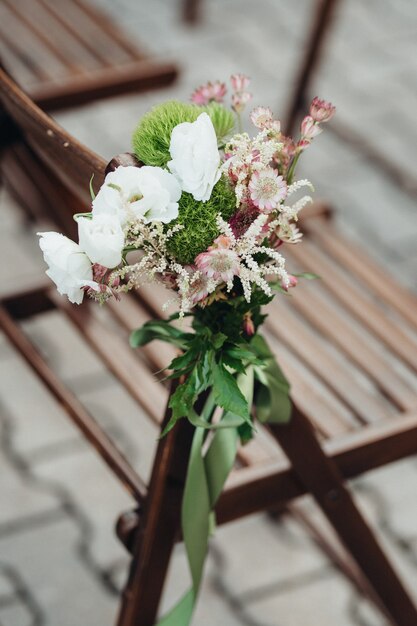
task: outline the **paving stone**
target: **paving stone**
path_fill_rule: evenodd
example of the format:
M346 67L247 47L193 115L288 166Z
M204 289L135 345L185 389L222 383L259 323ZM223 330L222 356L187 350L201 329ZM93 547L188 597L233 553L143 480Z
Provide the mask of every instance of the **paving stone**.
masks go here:
M5 529L12 530L13 526L25 519L46 513L57 508L58 504L56 499L53 494L49 493L36 483L25 480L2 454L0 458L1 488L1 498L2 504L0 510L0 531Z
M1 409L5 420L11 424L13 445L18 452L30 456L30 452L46 445L58 444L78 436L78 432L68 419L65 413L52 398L43 385L21 358L15 354L7 359L0 360L0 381ZM23 388L25 393L20 393Z
M72 626L76 623L109 625L113 624L117 607L117 597L108 594L98 575L85 566L77 551L80 539L79 532L70 519L17 535L12 542L0 539L0 549L3 562L13 563L28 590L47 617L44 623L48 626ZM26 620L27 612L20 611L22 618L15 614L7 626L26 626L30 621L18 621L23 618ZM0 608L0 621L4 617Z
M223 574L234 594L244 597L246 591L261 587L271 581L281 581L286 578L298 575L310 570L322 567L327 563L326 558L316 548L306 534L296 529L294 523L285 520L281 524L273 523L262 514L249 517L227 525L219 529L213 541L214 546L221 551L224 559Z
M32 467L32 471L39 481L52 482L60 486L60 495L61 505L69 510L73 525L79 528L80 533L85 533L84 539L89 552L92 556L95 563L100 564L104 567L119 559L127 559L126 551L114 534L114 526L119 515L135 507L135 502L95 452L86 445L82 449L61 458L52 458L50 462L46 459Z

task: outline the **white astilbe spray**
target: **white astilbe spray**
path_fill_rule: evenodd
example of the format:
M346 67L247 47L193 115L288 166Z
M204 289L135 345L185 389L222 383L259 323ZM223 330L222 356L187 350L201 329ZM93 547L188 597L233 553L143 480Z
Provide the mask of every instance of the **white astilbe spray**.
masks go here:
M289 277L285 267L285 259L280 253L262 243L278 226L278 220L268 221L268 215L260 214L249 227L242 237L236 239L228 224L218 215L217 222L220 232L230 240L229 249L237 253L240 261L238 275L242 285L245 299L250 302L254 284L258 287L269 297L273 294L265 276L277 276L284 285L288 285ZM254 257L259 254L266 255L269 259L263 260L261 265ZM228 291L232 288L232 284L227 286Z

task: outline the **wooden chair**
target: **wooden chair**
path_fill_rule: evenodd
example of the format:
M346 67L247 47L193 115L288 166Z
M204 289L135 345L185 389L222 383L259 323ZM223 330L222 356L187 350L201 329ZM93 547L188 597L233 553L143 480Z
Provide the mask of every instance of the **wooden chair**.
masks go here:
M0 4L0 57L5 68L44 110L55 110L85 103L100 98L167 85L173 81L178 73L174 63L153 61L129 40L108 17L89 4L87 0L3 0Z
M238 462L217 505L217 522L222 524L261 510L284 507L303 494L312 494L340 538L354 565L345 571L375 601L392 625L407 626L417 623L417 611L353 499L344 481L417 452L417 339L417 300L371 262L364 252L342 237L332 225L326 206L315 206L303 223L307 241L290 249L293 264L322 275L322 282L300 285L294 298L278 298L271 306L265 332L291 382L294 411L290 424L260 428L255 440L239 450ZM161 292L152 287L104 308L110 324L96 305L71 306L44 278L19 287L3 285L0 300L0 327L133 497L136 509L119 517L117 533L132 554L129 578L122 599L117 626L153 626L172 549L179 536L179 510L192 430L185 419L166 437L158 443L150 481L147 486L111 440L40 355L19 323L31 315L59 311L73 326L158 427L167 421L170 412L165 410L169 390L156 381L151 371L166 366L172 354L170 347L149 345L138 354L129 348L124 334L160 313ZM3 134L1 167L5 184L20 185L21 200L42 206L60 227L73 234L72 213L86 207L85 195L92 173L98 186L105 174L106 162L70 136L35 105L4 72L0 71L0 99L6 112L3 120L10 132ZM131 155L122 155L110 161L109 168L132 161Z

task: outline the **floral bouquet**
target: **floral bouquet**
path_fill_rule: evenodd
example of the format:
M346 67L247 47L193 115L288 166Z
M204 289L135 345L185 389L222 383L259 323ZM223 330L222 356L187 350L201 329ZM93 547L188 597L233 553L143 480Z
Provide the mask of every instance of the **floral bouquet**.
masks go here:
M297 142L284 135L270 108L258 107L249 116L256 130L254 137L242 131L241 115L251 98L248 78L242 75L232 75L231 108L224 105L226 86L219 81L202 86L192 94L191 103L170 101L155 107L143 117L133 135L133 147L139 166L121 166L109 173L96 196L92 192L92 211L75 216L79 233L78 244L55 232L40 233L40 245L49 268L46 273L71 302L80 304L86 294L100 303L155 280L170 288L179 311L167 319L148 322L131 335L131 346L139 347L157 338L175 345L181 353L166 367L178 382L169 400L171 415L161 436L166 435L179 419L188 419L195 428L183 498L182 527L193 585L160 624L184 626L189 624L200 583L215 504L234 462L239 441L245 443L254 436L254 420L284 422L290 419L289 386L259 330L265 318L262 309L274 296L296 286L299 276L288 272L282 250L303 240L296 223L301 209L312 200L309 194L293 200L299 190L312 187L308 180L293 180L299 157L321 131L321 125L334 115L334 106L315 97L301 125L301 135ZM179 318L190 317L187 328Z

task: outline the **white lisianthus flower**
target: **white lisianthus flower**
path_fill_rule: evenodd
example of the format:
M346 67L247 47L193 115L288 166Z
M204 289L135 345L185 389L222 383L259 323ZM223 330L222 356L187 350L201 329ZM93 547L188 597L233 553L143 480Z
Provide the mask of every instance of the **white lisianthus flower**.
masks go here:
M213 188L220 177L220 157L217 145L217 137L211 119L206 112L200 114L196 121L192 123L186 122L177 125L172 132L170 146L170 152L172 160L168 162L169 169L178 179L183 190L192 194L195 200L205 201L209 200Z
M168 223L178 217L178 201L181 195L181 188L176 178L169 172L159 167L145 166L139 168L132 166L119 166L114 172L110 172L106 177L104 183L93 202L93 216L100 214L115 215L119 220L120 224L124 225L127 221L140 218L144 219L145 223L156 221Z
M92 281L93 277L92 266L90 260L85 253L81 250L80 246L63 235L55 232L46 232L37 234L41 237L39 243L40 247L43 252L44 259L49 267L46 273L51 280L56 284L58 291L61 295L67 295L70 302L78 304L82 302L84 295L84 287Z
M125 242L125 237L118 216L109 214L94 214L92 219L84 217L78 218L79 245L93 263L97 263L108 268L113 268L119 265L122 260L122 253Z

